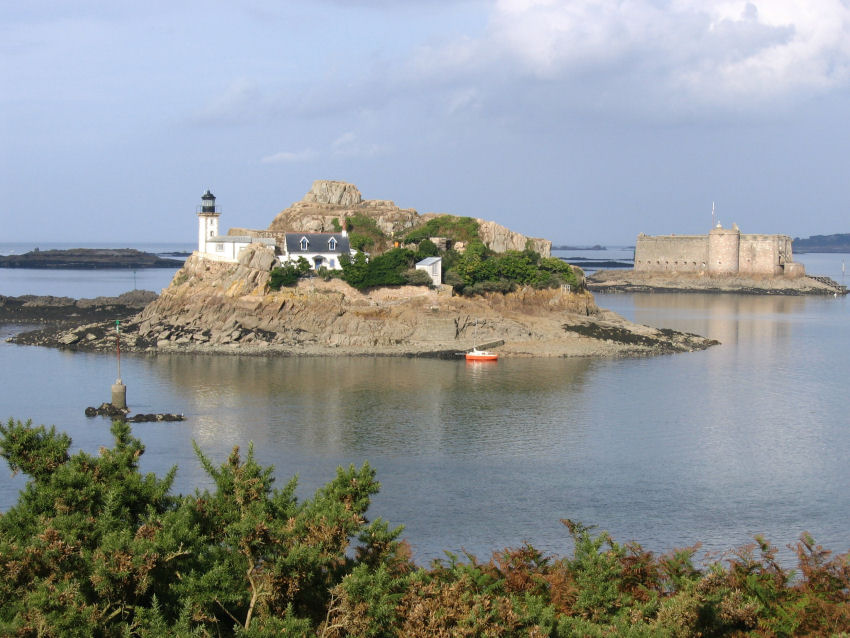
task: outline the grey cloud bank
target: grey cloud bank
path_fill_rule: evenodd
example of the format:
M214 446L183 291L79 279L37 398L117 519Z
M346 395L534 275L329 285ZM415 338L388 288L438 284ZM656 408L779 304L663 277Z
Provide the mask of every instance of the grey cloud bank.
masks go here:
M714 200L722 222L736 222L746 231L804 235L847 231L848 88L850 61L850 9L838 0L750 2L602 3L585 0L504 0L497 2L252 2L238 6L221 3L152 3L132 8L97 2L36 2L0 8L0 112L0 214L8 241L192 241L197 196L210 186L227 212L226 224L261 228L320 177L355 182L367 198L394 199L400 206L489 218L524 233L570 243L633 243L636 233L705 232Z

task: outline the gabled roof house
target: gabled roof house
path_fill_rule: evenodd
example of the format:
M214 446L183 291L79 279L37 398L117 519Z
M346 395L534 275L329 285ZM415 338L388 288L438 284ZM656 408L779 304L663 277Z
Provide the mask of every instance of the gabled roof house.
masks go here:
M339 257L344 254L349 255L353 254L347 233L343 232L337 233L285 233L285 240L282 253L280 257L281 262L289 261L294 262L303 257L310 263L311 267L316 269L323 267L330 269L340 269Z

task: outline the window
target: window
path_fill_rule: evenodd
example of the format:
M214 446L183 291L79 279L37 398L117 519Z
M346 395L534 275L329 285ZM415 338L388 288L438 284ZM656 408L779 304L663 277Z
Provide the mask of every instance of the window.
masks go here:
M224 247L223 243L216 243L216 251L218 252L222 252L224 251Z
M336 250L337 240L333 237L331 237L328 242L328 246L330 251L334 251Z
M309 244L309 242L306 237L302 237L300 241L300 249L305 252L308 248Z
M329 267L333 269L334 268L336 267L335 260L334 258L330 258L329 261Z

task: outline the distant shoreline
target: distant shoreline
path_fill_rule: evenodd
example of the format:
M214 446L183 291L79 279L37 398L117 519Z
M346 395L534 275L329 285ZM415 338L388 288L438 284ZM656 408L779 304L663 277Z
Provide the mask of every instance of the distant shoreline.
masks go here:
M69 249L34 250L20 255L0 256L0 268L49 269L71 269L80 270L113 269L180 268L185 261L178 259L166 259L155 254L128 248L114 249L75 248Z
M593 251L608 250L607 246L597 245L599 244L591 246L584 246L564 245L552 246L550 250L562 250L589 251Z

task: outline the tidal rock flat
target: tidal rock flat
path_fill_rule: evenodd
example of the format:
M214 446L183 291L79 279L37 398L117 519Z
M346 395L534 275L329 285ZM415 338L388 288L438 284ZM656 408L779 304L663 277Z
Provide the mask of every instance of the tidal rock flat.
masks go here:
M262 247L245 249L238 264L212 262L193 254L161 295L141 312L122 323L122 349L136 352L167 353L177 352L276 355L454 356L474 345L503 342L498 351L502 356L573 357L604 356L642 356L704 349L718 342L698 336L633 324L614 313L598 309L591 292L523 289L512 293L470 297L452 296L450 290L410 286L379 288L360 293L340 280L301 280L297 286L274 291L268 289L270 255ZM114 350L115 334L109 323L97 322L49 333L29 333L16 336L15 341L83 350Z
M136 290L124 293L116 297L99 297L87 299L75 299L68 297L26 295L16 297L0 295L0 322L50 324L57 327L66 326L78 326L84 323L127 318L137 313L158 297L153 291Z
M709 276L687 273L652 273L617 270L601 270L587 277L587 285L590 290L597 292L674 292L729 293L767 295L823 295L846 294L846 289L828 278L807 276L797 278L777 277Z

